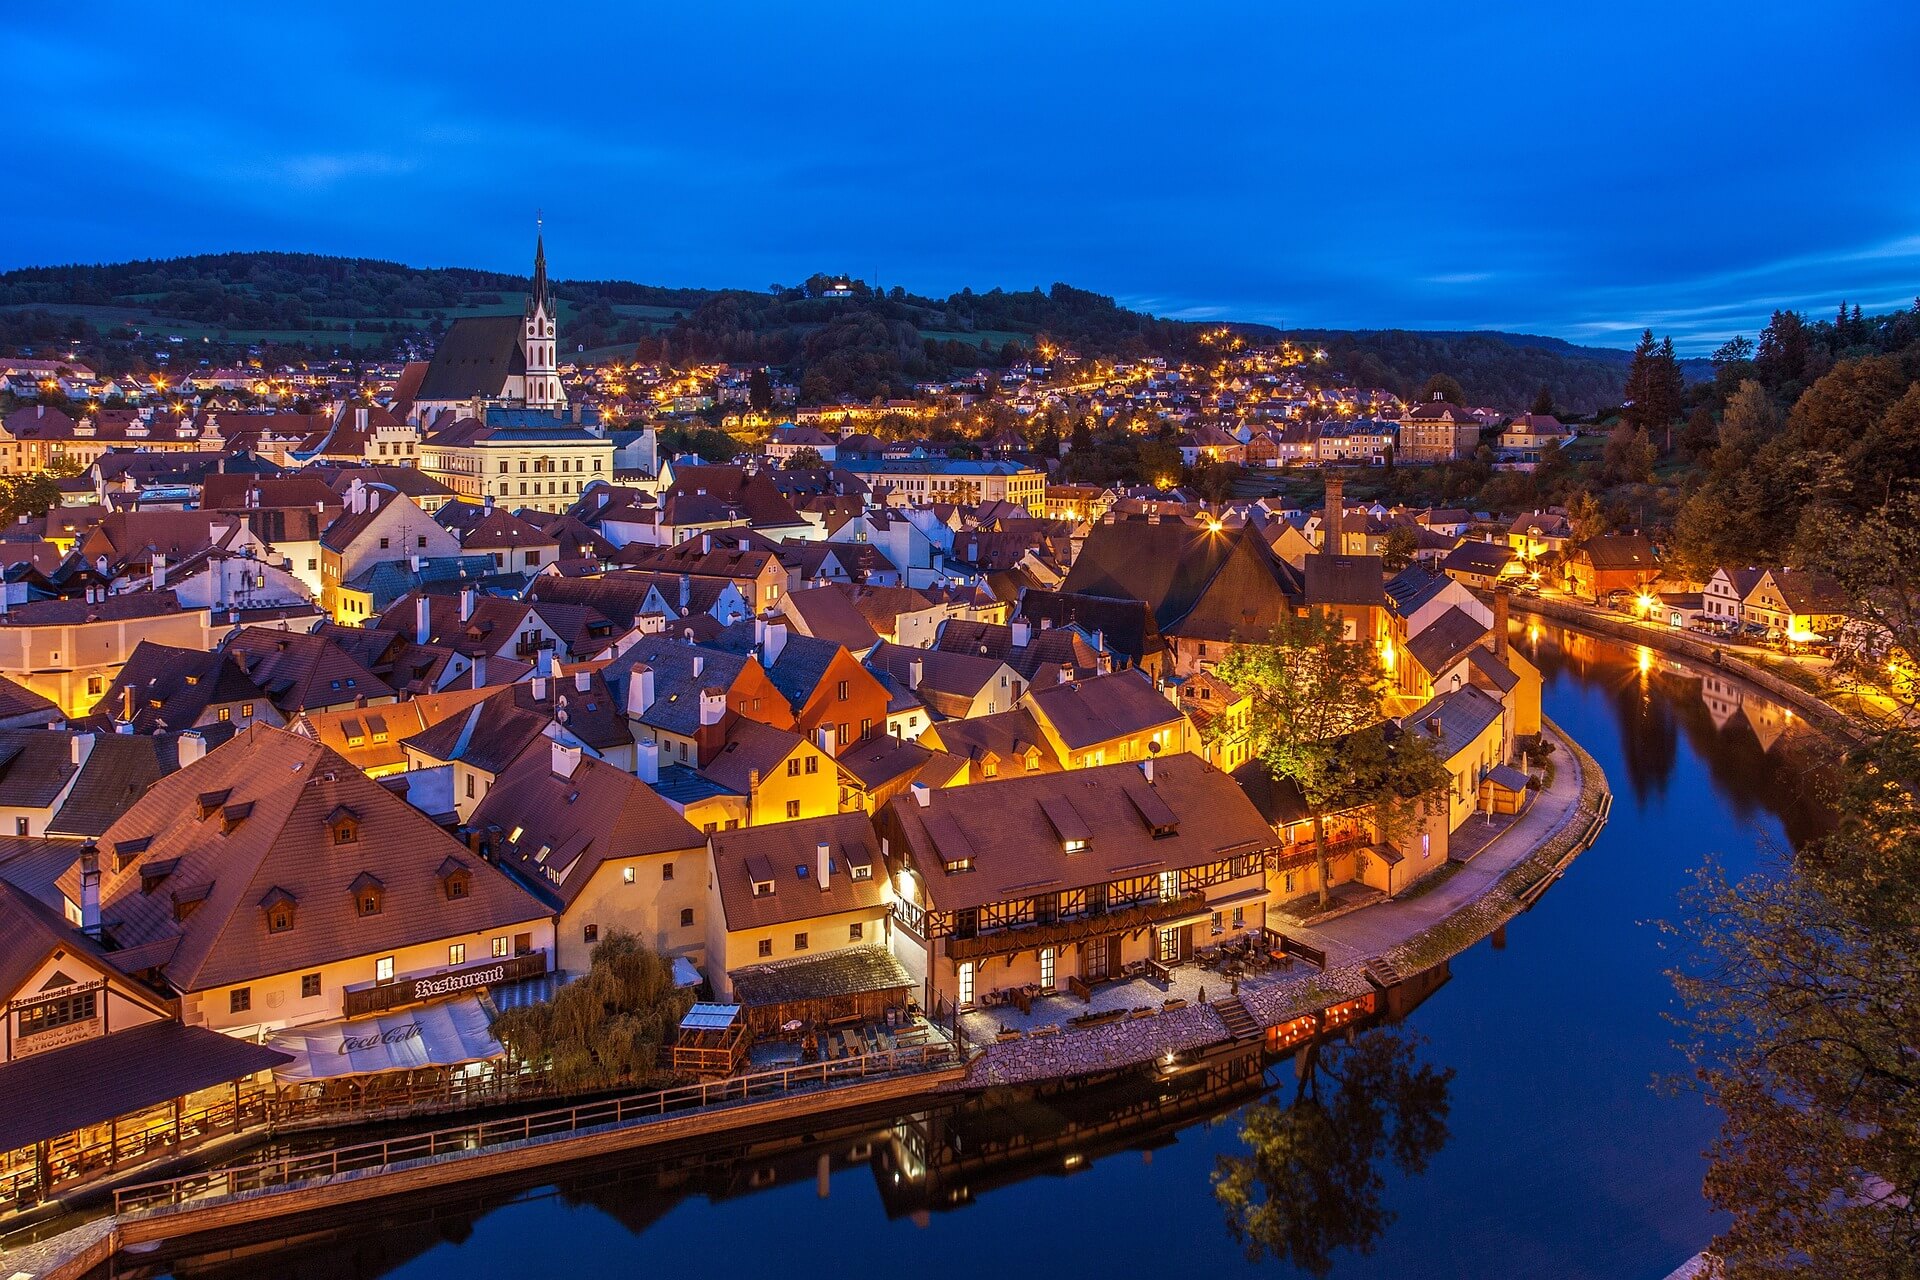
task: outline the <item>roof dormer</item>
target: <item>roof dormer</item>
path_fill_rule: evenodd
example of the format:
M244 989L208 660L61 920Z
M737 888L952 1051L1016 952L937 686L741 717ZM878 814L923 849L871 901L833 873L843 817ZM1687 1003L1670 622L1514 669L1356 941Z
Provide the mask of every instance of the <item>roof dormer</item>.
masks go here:
M164 859L151 862L140 868L142 894L151 894L167 879L178 866L179 859Z
M384 886L382 881L371 873L362 871L351 883L350 888L356 915L364 918L381 915L384 908Z
M268 932L272 934L288 932L294 927L296 900L292 894L275 885L260 901Z
M175 922L184 922L202 905L211 894L213 883L209 881L196 886L187 887L174 891L172 895L172 914Z
M197 796L197 805L198 817L203 820L222 808L231 794L231 788L224 788L219 790L201 793Z
M326 817L325 824L329 833L331 843L336 846L358 843L359 821L357 812L348 806L339 805Z
M471 896L472 871L469 865L459 858L449 855L436 871L447 901L465 900Z
M745 866L750 879L753 897L771 897L775 892L775 874L770 860L760 854L747 858Z

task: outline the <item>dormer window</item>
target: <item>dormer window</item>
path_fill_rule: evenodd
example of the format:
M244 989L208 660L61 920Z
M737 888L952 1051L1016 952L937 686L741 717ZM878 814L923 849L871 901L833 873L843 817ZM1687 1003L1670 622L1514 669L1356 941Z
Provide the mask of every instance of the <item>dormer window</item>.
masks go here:
M150 895L171 875L178 865L178 859L162 859L145 864L140 868L141 882L141 893Z
M260 902L265 915L268 932L274 934L288 932L295 926L295 900L291 894L276 886Z
M173 916L176 922L184 922L202 905L211 892L212 884L208 882L200 885L175 892L172 896Z
M1090 841L1083 839L1068 839L1063 841L1064 852L1069 855L1083 852L1089 847Z
M370 873L363 872L351 883L350 890L353 898L356 915L363 918L381 915L384 903L384 887L382 882Z
M974 863L972 857L964 857L946 860L944 864L944 869L947 874L954 874L968 872L974 870Z
M358 814L348 806L339 806L326 818L326 825L330 834L331 843L336 846L355 844L358 840Z
M223 807L231 794L231 788L199 794L197 798L198 817L203 820Z
M143 852L152 844L152 837L144 836L132 840L115 842L113 852L115 873L123 871Z
M854 864L849 867L851 881L866 881L872 879L872 864Z
M753 880L752 885L752 892L754 897L765 897L774 895L775 886L773 880Z
M472 873L471 868L459 858L450 856L440 865L437 873L442 884L445 897L450 901L464 900L470 896Z

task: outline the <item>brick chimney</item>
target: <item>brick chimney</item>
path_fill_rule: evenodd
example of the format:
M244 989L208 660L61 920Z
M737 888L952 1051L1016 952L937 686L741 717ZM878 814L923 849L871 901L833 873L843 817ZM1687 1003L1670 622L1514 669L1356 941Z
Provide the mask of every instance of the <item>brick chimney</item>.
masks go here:
M1497 656L1504 661L1507 655L1510 593L1505 587L1495 589L1493 596L1493 615L1494 651Z
M1342 524L1344 511L1344 479L1336 475L1328 475L1326 482L1325 511L1323 515L1323 534L1321 550L1327 554L1344 554L1344 548Z

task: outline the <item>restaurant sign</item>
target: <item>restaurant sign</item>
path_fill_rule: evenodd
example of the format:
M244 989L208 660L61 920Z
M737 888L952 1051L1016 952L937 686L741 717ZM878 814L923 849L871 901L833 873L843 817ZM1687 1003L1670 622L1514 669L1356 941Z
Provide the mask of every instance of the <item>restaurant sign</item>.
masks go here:
M499 963L416 980L413 993L417 999L429 999L504 981L506 976L506 964Z
M535 951L513 957L495 958L462 968L388 982L346 987L342 1011L350 1018L382 1012L413 1003L436 1000L546 973L547 963L543 952Z

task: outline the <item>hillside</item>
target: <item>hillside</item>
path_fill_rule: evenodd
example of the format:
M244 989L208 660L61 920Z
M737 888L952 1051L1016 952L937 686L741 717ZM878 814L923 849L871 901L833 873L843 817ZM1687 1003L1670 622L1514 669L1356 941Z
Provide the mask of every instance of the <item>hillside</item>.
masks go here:
M802 284L768 291L673 289L622 281L556 281L564 349L582 359L722 360L774 364L798 379L809 402L850 394L863 398L904 395L915 384L1015 362L1045 341L1071 346L1087 356L1180 358L1194 352L1202 326L1129 311L1103 296L1057 283L1048 290L961 292L939 299L854 284L852 297L823 297L829 278L817 275ZM420 268L376 260L261 251L122 263L17 269L0 275L0 350L65 349L108 370L140 369L176 337L192 358L218 362L252 351L274 360L335 356L387 357L424 348L458 316L515 312L524 304L524 278L464 268ZM1628 354L1527 335L1388 331L1294 333L1326 347L1335 373L1410 396L1435 371L1454 375L1474 402L1522 406L1545 384L1563 408L1582 413L1619 401ZM1272 329L1248 325L1249 336L1272 336Z

